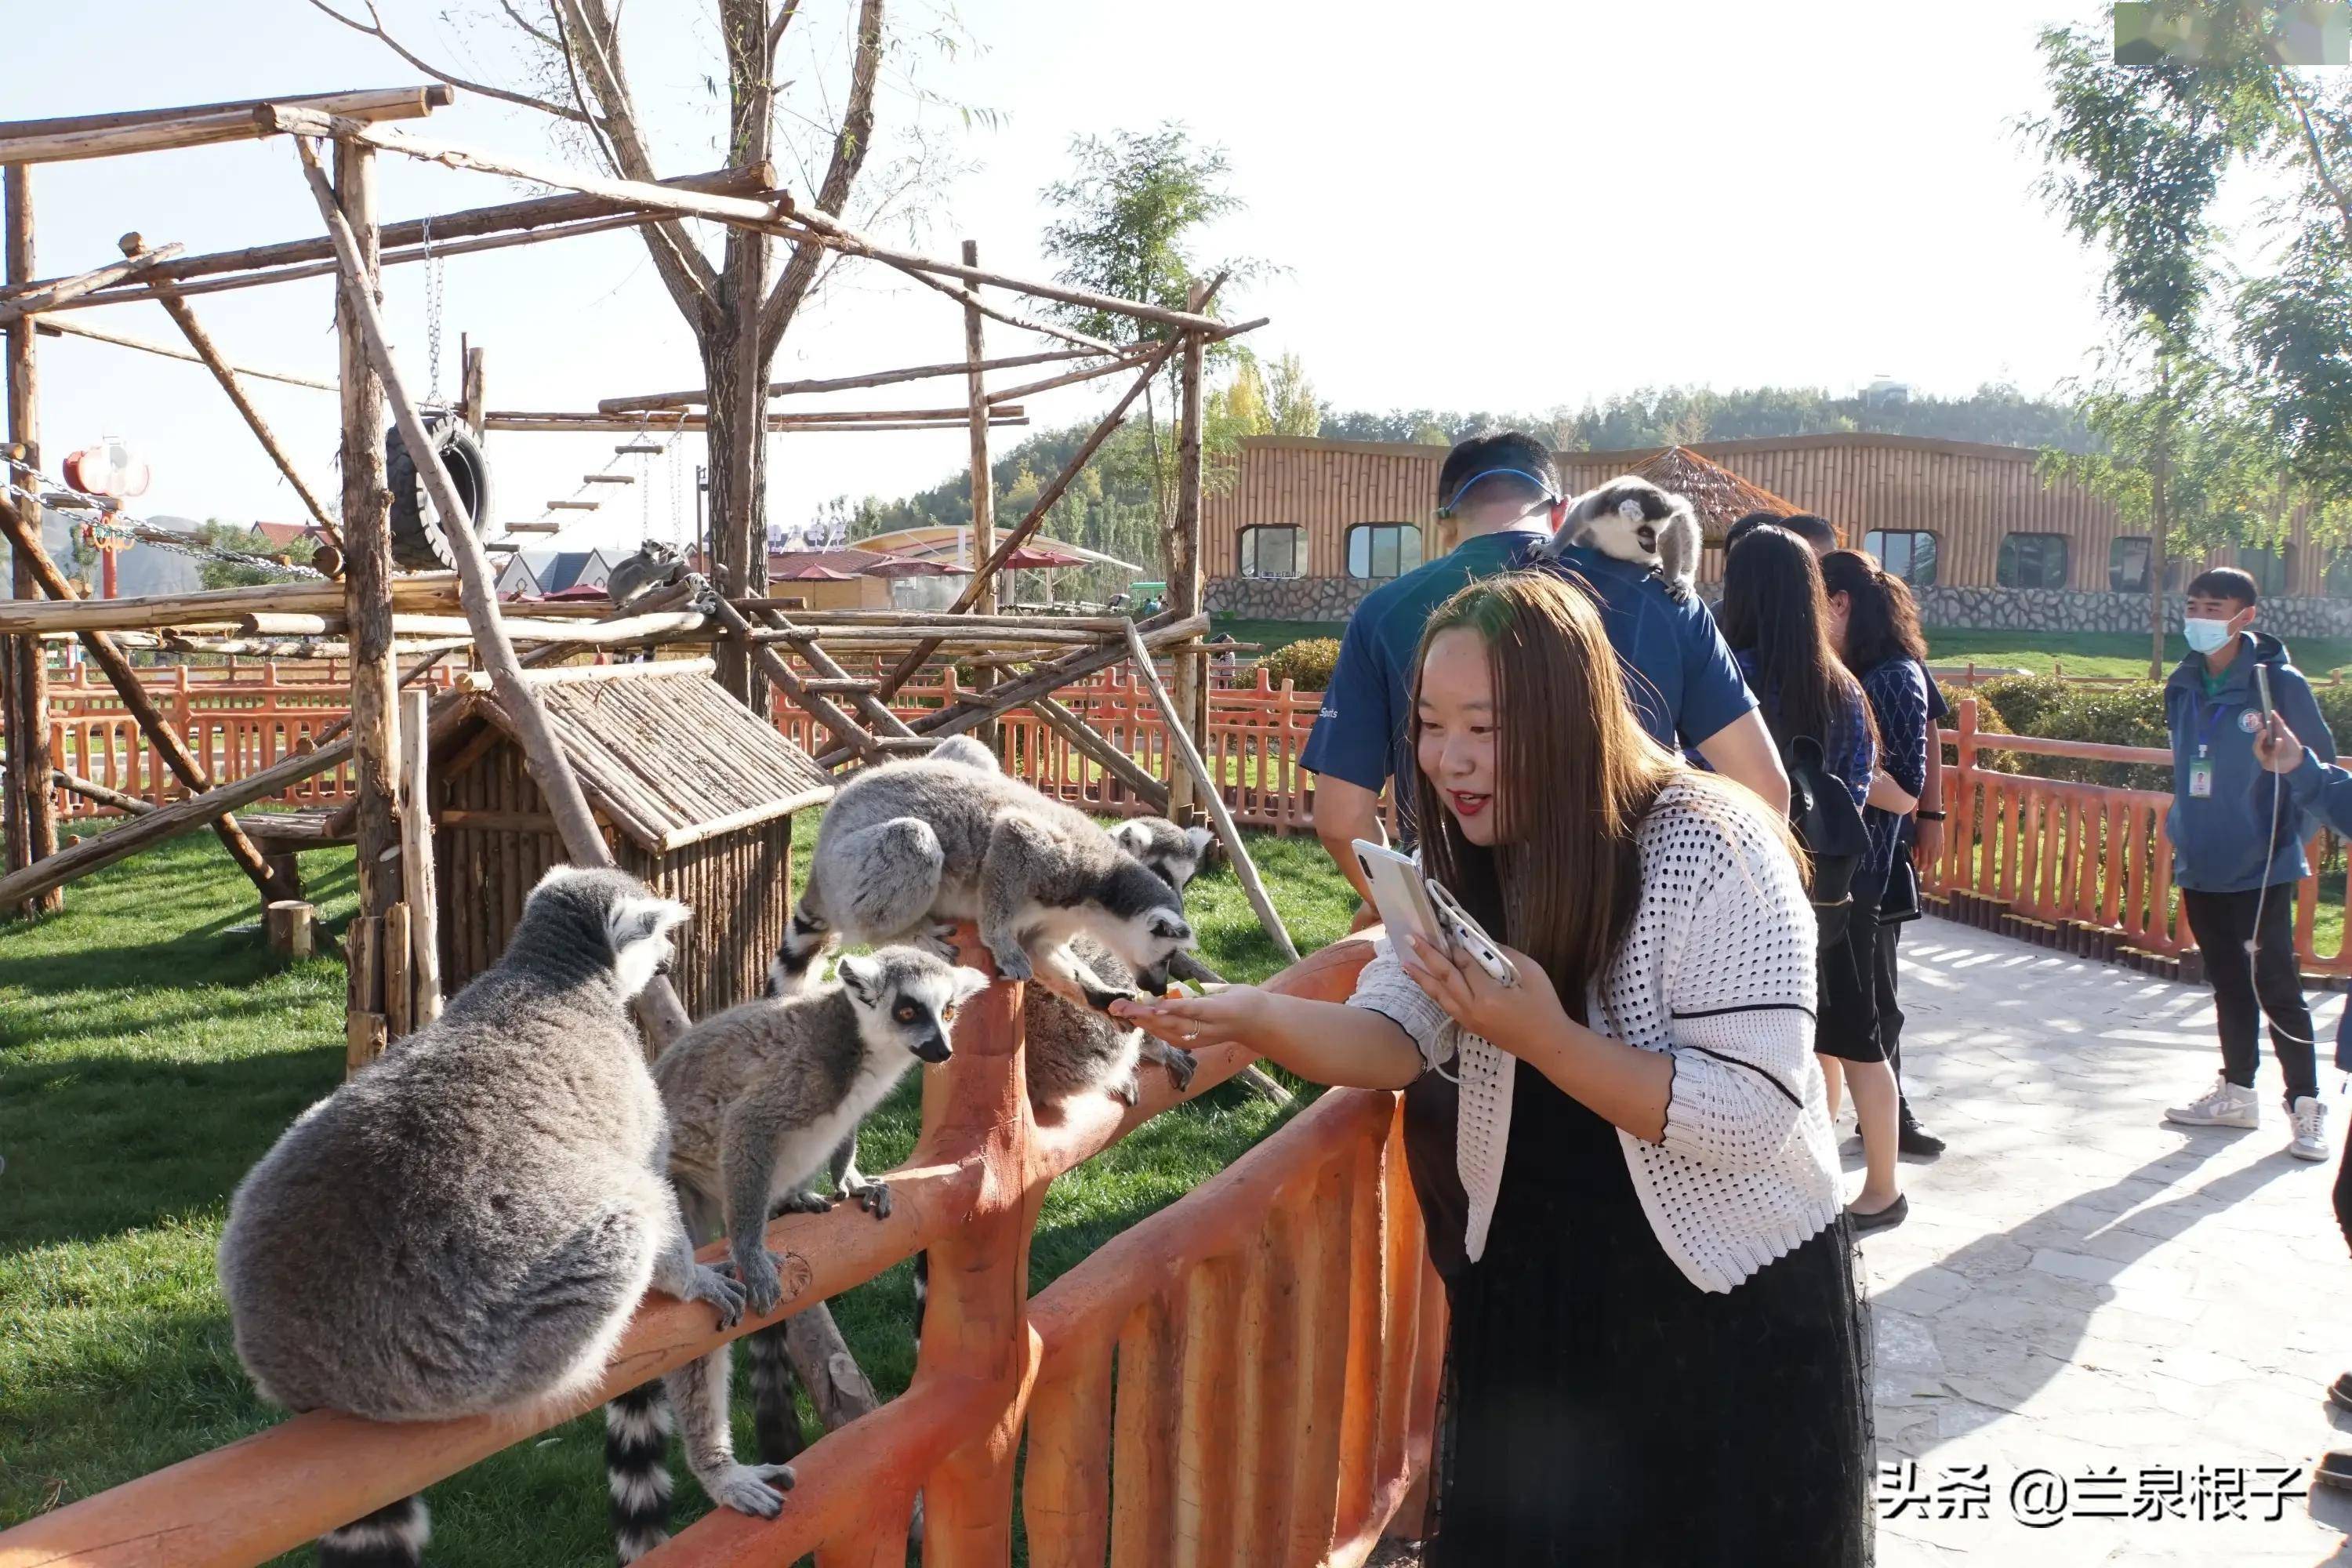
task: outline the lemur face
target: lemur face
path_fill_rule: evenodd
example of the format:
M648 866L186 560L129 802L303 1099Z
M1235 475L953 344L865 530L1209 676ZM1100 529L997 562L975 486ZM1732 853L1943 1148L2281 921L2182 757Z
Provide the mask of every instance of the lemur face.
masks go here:
M952 966L926 952L908 947L885 947L865 957L852 956L842 958L835 972L858 1017L862 1036L872 1047L903 1049L925 1063L942 1063L950 1058L950 1031L962 1003L986 986L986 977L975 970Z
M1134 973L1138 988L1153 995L1165 994L1170 979L1171 966L1178 953L1192 950L1195 944L1195 933L1179 907L1155 905L1123 921L1109 944Z
M1214 840L1208 827L1181 828L1165 818L1148 816L1127 820L1110 831L1114 841L1180 893L1204 866Z

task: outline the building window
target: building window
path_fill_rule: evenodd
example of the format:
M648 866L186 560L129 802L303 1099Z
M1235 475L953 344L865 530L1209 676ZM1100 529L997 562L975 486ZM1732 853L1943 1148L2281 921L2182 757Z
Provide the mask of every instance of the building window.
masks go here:
M1864 535L1864 551L1875 558L1887 573L1917 588L1936 584L1938 557L1937 538L1933 532L1919 531L1871 531Z
M1358 524L1347 535L1347 568L1349 577L1381 579L1392 578L1417 568L1422 563L1422 531L1417 525L1406 523Z
M2235 564L2252 577L2260 593L2265 597L2282 596L2287 593L2293 563L2291 544L2281 551L2248 546L2238 546L2235 554Z
M2063 589L2069 583L2069 539L2062 534L2013 532L2004 536L1999 548L1996 567L1996 584L2003 588Z
M2329 560L2324 571L2322 587L2327 596L2338 598L2352 598L2352 549L2337 552Z
M2145 595L2148 592L2148 565L2151 553L2151 542L2146 536L2122 536L2111 541L2108 571L2111 592L2121 595ZM2184 560L2178 554L2168 554L2163 571L2165 594L2179 593L2184 577Z
M1244 577L1293 577L1299 574L1298 557L1304 530L1296 526L1255 526L1242 530L1239 536L1239 574Z

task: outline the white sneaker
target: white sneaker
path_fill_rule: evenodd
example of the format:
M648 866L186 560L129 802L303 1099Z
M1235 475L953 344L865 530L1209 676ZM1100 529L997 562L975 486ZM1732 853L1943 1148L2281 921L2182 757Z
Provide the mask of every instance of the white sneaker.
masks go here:
M2165 1120L2177 1123L2198 1126L2218 1126L2251 1130L2259 1126L2260 1106L2254 1089L2231 1085L2224 1076L2218 1076L2211 1090L2187 1105L2166 1110Z
M2326 1104L2315 1097L2300 1097L2292 1101L2293 1138L2288 1151L2294 1157L2313 1162L2324 1162L2330 1156L2326 1132Z

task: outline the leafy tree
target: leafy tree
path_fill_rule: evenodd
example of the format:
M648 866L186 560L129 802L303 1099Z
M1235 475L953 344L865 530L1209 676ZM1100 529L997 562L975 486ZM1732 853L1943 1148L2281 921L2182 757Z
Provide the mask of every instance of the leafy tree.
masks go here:
M251 527L212 518L189 531L191 542L205 551L220 550L251 554L270 551L268 541ZM199 561L197 570L203 586L208 589L247 585L284 581L284 574L256 564L207 555Z

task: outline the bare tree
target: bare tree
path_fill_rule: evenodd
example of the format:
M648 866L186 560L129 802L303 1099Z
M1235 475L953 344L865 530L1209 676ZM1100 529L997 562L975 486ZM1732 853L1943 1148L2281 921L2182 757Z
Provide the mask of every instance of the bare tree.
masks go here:
M827 251L812 242L793 242L780 271L772 268L772 237L730 226L716 258L706 253L684 220L674 218L640 227L656 273L696 338L709 392L709 497L713 567L721 584L737 592L758 593L765 586L765 388L776 347L826 268ZM581 132L613 174L636 181L659 179L623 51L617 0L496 0L502 22L542 90L528 92L451 75L390 35L373 0L364 20L322 0L309 3L347 26L376 38L411 65L447 83L544 113ZM727 100L726 163L737 167L771 159L782 105L777 77L778 51L803 8L803 0L715 0ZM876 91L887 47L884 0L843 0L855 10L846 86L821 129L831 144L822 174L805 199L836 216L848 207L874 143ZM728 689L750 701L761 699L743 647L721 645L719 675Z

